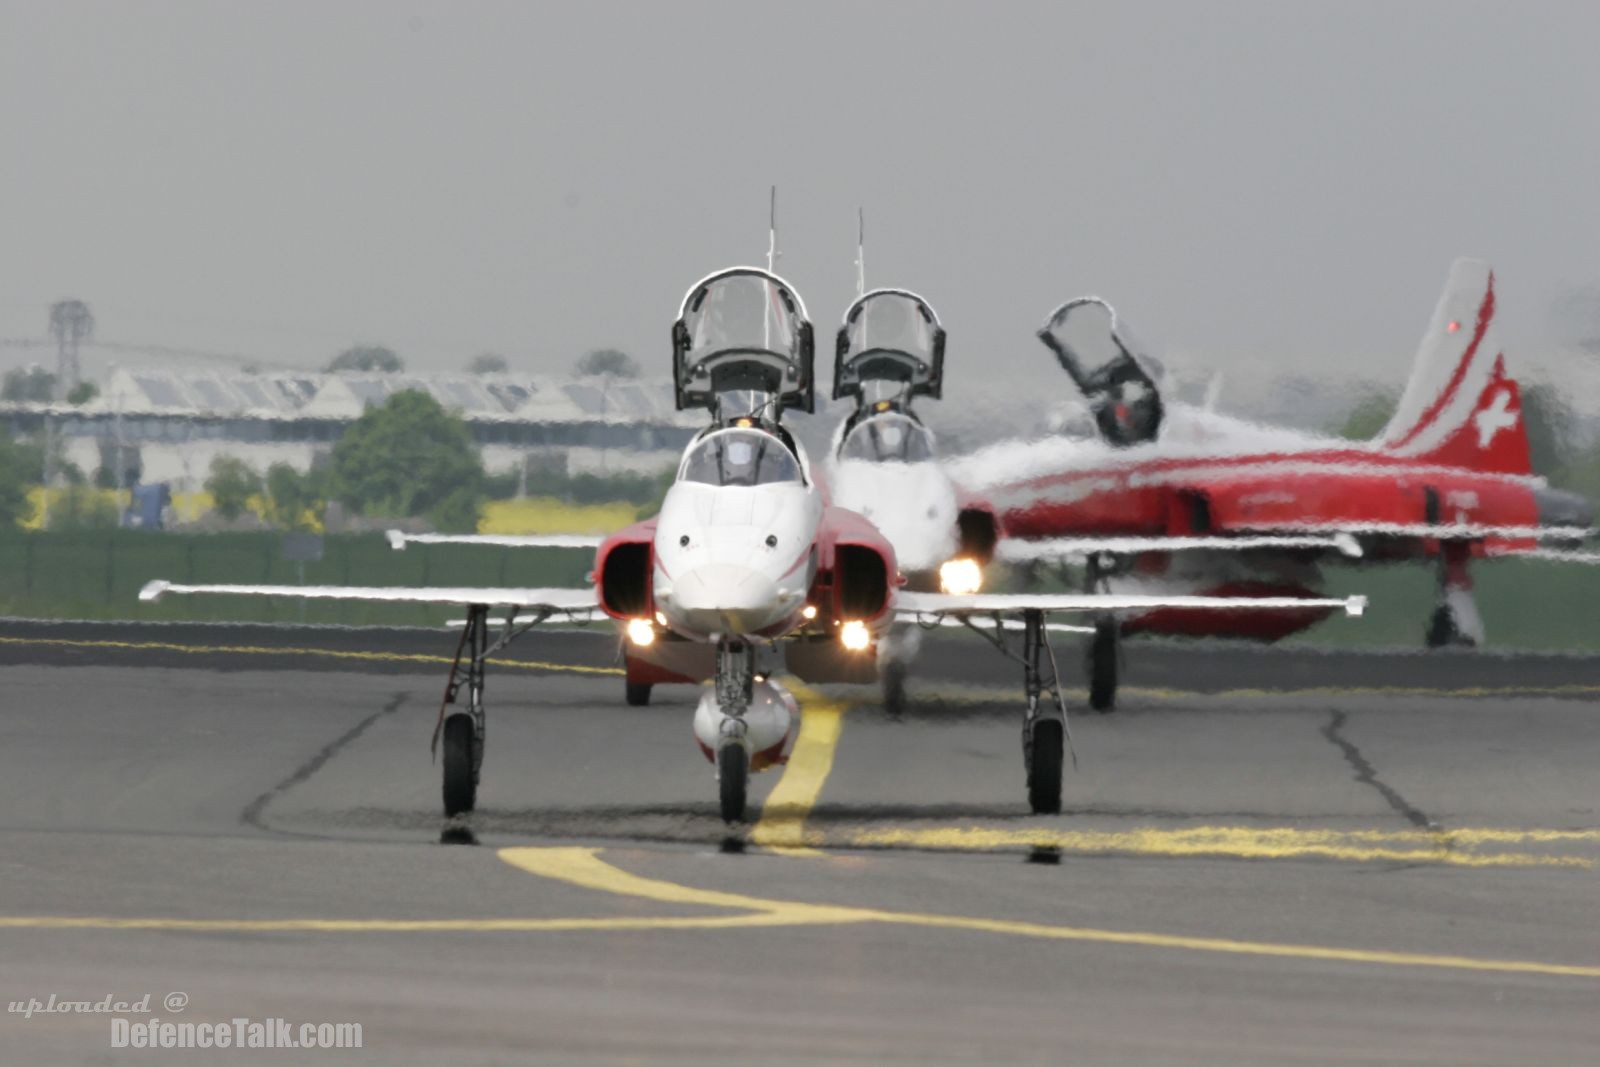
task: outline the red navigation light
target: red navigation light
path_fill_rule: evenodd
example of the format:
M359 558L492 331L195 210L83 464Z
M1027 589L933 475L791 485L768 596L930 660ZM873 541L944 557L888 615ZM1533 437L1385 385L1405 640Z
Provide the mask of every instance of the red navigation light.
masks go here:
M1453 333L1457 332L1460 328L1460 322L1453 320L1448 323L1447 330L1448 332Z

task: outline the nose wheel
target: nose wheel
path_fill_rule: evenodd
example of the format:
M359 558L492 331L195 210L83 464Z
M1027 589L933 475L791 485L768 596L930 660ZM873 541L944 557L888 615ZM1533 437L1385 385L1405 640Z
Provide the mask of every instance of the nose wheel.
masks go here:
M1101 619L1096 622L1094 633L1087 650L1087 669L1089 684L1089 701L1091 708L1102 713L1114 712L1119 676L1119 628L1115 619Z
M754 675L754 648L745 642L723 641L718 644L714 685L718 708L722 714L716 764L718 774L720 810L724 822L732 824L744 821L749 778L749 753L745 716L753 697Z
M739 740L728 740L719 747L717 762L721 815L724 823L735 824L744 821L747 798L749 767L749 757L744 743Z

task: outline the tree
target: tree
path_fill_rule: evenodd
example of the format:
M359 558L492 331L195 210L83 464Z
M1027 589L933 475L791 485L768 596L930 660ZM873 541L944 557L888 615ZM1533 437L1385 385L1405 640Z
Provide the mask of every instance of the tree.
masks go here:
M639 370L633 359L621 350L607 348L592 350L580 358L574 366L574 373L579 376L608 376L634 378L638 376Z
M0 434L0 527L9 528L18 526L30 517L32 508L28 495L29 486L39 483L42 458L40 454L16 443L7 434Z
M310 529L314 521L320 521L326 503L325 478L320 471L312 471L303 475L287 463L279 462L268 466L264 485L268 520L277 528L290 531Z
M1397 398L1393 393L1367 392L1357 403L1338 432L1339 436L1353 440L1371 440L1387 425L1397 406Z
M464 421L444 409L430 394L408 389L391 395L382 407L370 407L344 434L332 452L330 494L361 514L394 517L427 516L440 530L475 531L485 483L482 462Z
M100 389L92 382L86 380L80 382L67 393L66 402L73 405L81 405L89 402L99 395Z
M231 456L219 455L213 458L204 488L213 496L215 510L225 519L231 521L239 516L247 507L249 498L261 492L262 480L258 473L244 460Z
M472 358L468 365L468 372L476 375L499 374L507 373L509 368L507 360L503 356L493 353L482 353Z
M404 363L394 351L384 346L367 344L354 346L341 353L330 362L326 370L331 373L350 371L369 373L397 374L404 370Z
M48 402L53 400L56 376L43 368L37 365L24 369L13 370L6 373L0 387L0 399L17 402Z

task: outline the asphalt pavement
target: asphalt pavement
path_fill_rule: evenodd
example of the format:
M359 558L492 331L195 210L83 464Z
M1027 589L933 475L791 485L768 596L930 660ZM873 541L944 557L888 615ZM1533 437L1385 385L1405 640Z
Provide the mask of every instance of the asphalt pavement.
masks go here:
M754 779L751 824L730 830L717 819L715 779L690 735L694 690L660 686L650 708L625 707L609 631L553 633L513 646L489 674L488 748L476 814L446 822L428 746L453 637L440 631L0 623L0 986L9 1002L153 998L140 1020L360 1023L361 1050L116 1050L108 1013L8 1013L0 1029L0 1061L35 1064L299 1062L422 1063L1586 1063L1600 1046L1600 660L1561 657L1322 653L1199 645L1129 646L1121 708L1113 715L1076 714L1062 816L1026 814L1017 672L975 638L942 634L925 649L904 718L888 718L870 687L798 688L805 719L789 765Z

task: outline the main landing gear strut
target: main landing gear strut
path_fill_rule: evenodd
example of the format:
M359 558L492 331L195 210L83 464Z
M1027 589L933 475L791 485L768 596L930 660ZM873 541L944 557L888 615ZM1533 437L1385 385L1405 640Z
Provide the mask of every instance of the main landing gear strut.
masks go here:
M1114 712L1120 665L1120 625L1114 616L1102 615L1095 618L1094 633L1085 650L1085 665L1089 686L1089 705L1095 710L1102 713ZM1112 569L1114 561L1108 557L1104 562L1097 556L1091 556L1086 566L1085 592L1090 594L1107 592L1106 571Z
M1023 612L1024 630L1020 655L1009 646L998 626L993 632L971 627L1009 657L1023 666L1026 704L1022 732L1023 751L1030 807L1034 814L1056 814L1060 813L1064 761L1069 754L1076 767L1064 700L1061 695L1059 669L1048 635L1043 610L1030 609Z
M1452 647L1474 647L1484 640L1484 627L1476 606L1468 564L1471 557L1469 543L1460 541L1447 541L1440 544L1438 560L1438 589L1436 607L1431 617L1426 637L1429 648Z
M475 805L486 735L486 710L483 699L487 658L546 618L543 614L518 624L514 608L499 635L491 641L489 634L488 606L471 605L451 668L431 746L436 758L442 746L443 802L446 816L452 817L472 811ZM455 706L464 687L467 693L466 708Z
M723 716L719 730L720 737L716 757L721 815L725 823L742 823L745 813L749 773L750 751L745 714L753 697L754 663L754 647L745 642L723 641L717 644L715 690L718 706Z

